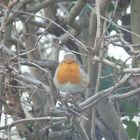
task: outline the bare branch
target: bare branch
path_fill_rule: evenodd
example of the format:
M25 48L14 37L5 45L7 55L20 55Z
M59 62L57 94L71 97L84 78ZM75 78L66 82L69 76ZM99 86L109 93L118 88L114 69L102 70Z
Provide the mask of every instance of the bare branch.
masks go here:
M32 122L39 121L52 121L50 120L55 121L65 120L68 118L64 117L39 117L37 118L32 118L22 119L15 121L14 121L10 124L5 126L1 126L0 129L1 130L8 128L10 128L20 123Z
M80 135L81 139L82 140L89 140L89 138L85 130L81 124L81 122L77 119L79 118L74 118L73 121L73 123Z
M123 84L129 80L132 76L130 73L129 75L125 75L120 81L113 86L109 88L102 91L100 91L90 97L78 105L83 109L85 109L91 107L93 105L94 105L100 100L112 94L113 91L118 88Z
M138 94L140 94L140 88L136 88L136 89L130 91L122 94L116 94L111 96L111 99L118 99L119 100L128 98L134 96Z

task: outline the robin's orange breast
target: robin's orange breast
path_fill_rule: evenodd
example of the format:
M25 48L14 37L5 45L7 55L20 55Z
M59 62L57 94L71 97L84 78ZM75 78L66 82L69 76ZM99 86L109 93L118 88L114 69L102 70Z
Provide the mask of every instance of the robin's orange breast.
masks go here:
M64 62L60 64L58 68L57 75L57 80L58 80L60 84L64 84L69 82L73 84L77 84L80 83L81 79L80 71L80 67L79 64L71 62Z

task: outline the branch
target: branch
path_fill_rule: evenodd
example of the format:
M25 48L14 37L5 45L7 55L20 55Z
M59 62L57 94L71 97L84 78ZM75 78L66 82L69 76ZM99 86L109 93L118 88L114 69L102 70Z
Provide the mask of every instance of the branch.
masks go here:
M111 44L110 43L114 45L115 46L121 47L125 49L128 54L138 56L140 53L140 51L135 49L135 48L140 46L140 44L131 44L124 40L124 38L122 34L118 35L119 34L116 35L111 37L107 37L105 38L107 42L107 44Z
M69 14L65 20L68 25L71 26L73 23L75 19L81 11L82 9L85 5L87 1L88 0L78 0L74 6L72 8L69 13Z
M118 88L123 84L129 80L132 76L133 75L130 74L126 75L117 83L113 86L109 88L102 91L100 91L95 94L87 99L78 105L80 106L82 110L86 109L96 104L97 104L98 101L110 95L114 90Z
M5 14L4 25L6 26L13 22L15 18L20 17L18 16L22 14L21 13L15 12L11 13L11 11L13 11L13 9L9 9L11 10L10 12L10 16L9 13L6 15ZM18 11L23 8L26 4L30 3L32 0L28 0L24 1L19 1L17 5L16 6L16 11ZM2 25L1 26L2 28Z
M45 0L40 3L33 6L32 6L26 8L26 12L32 13L31 12L35 13L42 9L47 7L51 5L52 4L63 1L63 0ZM65 0L66 1L68 0Z
M75 126L77 131L79 132L81 139L82 140L89 140L89 138L84 128L81 124L81 122L77 119L79 118L74 118L73 121L74 126Z
M19 13L33 16L43 19L47 20L51 23L55 25L59 28L63 30L61 31L65 31L64 32L68 34L66 35L68 35L70 39L73 39L71 40L77 42L78 46L82 48L87 51L86 48L86 46L80 41L76 38L75 39L75 35L74 37L70 32L65 29L60 25L56 23L56 22L51 19L50 18L37 15L23 11L19 11L15 10L13 11ZM31 51L27 52L28 53L34 50L29 50ZM61 39L60 42L61 44Z
M102 16L103 15L107 12L105 12L109 3L110 3L110 0L103 0L99 3L100 15L98 15L97 11L93 8L90 6L89 6L92 10L90 17L89 26L89 46L93 48L95 41L96 34L97 24L97 19L96 15L100 16L101 18Z
M42 70L43 70L43 71L48 73L48 71L47 71L43 68L47 68L54 72L56 70L58 63L52 60L46 59L42 60L32 60L30 61L26 60L22 60L14 64L19 64L24 65L36 67Z
M21 81L25 81L23 82L28 83L38 86L36 87L40 87L44 90L46 90L44 91L50 93L50 88L46 85L42 83L43 82L36 80L38 79L34 79L24 75L13 75L13 78L16 80L17 79Z
M136 33L125 28L124 28L116 23L111 20L113 19L109 19L105 17L101 14L100 13L101 18L106 21L119 28L119 29L129 33L139 38L140 38L140 35ZM96 12L95 13L97 12L93 9L95 8L92 8L88 3L88 7L94 11L92 12ZM102 9L101 7L100 9ZM103 10L104 10L104 9L103 8Z
M42 121L56 121L65 120L68 118L64 117L37 117L39 118L34 118L22 119L15 121L14 121L10 124L5 126L1 126L0 129L1 130L5 129L10 128L16 125L16 124L28 122Z
M101 59L100 57L94 56L96 57L92 57L91 59L93 63L96 62L100 62L106 65L110 66L115 69L118 70L122 69L121 68L121 66L117 64L106 59Z
M116 94L111 96L111 99L119 99L117 100L123 99L130 98L128 97L134 96L138 94L140 94L140 88L137 88L133 90L122 94Z

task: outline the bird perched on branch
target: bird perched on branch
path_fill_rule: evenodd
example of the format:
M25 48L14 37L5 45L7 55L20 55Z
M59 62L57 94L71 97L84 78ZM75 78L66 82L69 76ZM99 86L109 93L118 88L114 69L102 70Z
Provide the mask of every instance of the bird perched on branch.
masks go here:
M89 78L87 74L86 74L84 70L80 65L77 58L74 53L69 52L65 54L64 57L63 61L59 64L56 70L54 77L54 83L57 89L64 92L71 93L81 92L85 90L87 87L89 83Z

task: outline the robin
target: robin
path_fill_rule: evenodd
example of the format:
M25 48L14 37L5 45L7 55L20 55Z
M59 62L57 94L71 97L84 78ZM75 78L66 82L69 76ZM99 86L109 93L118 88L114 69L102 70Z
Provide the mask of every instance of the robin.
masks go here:
M77 58L74 53L69 52L65 54L64 57L63 61L59 64L56 70L54 77L54 83L57 89L64 92L72 93L81 92L85 90L89 83L89 78L87 74L86 74L84 70L80 65Z

